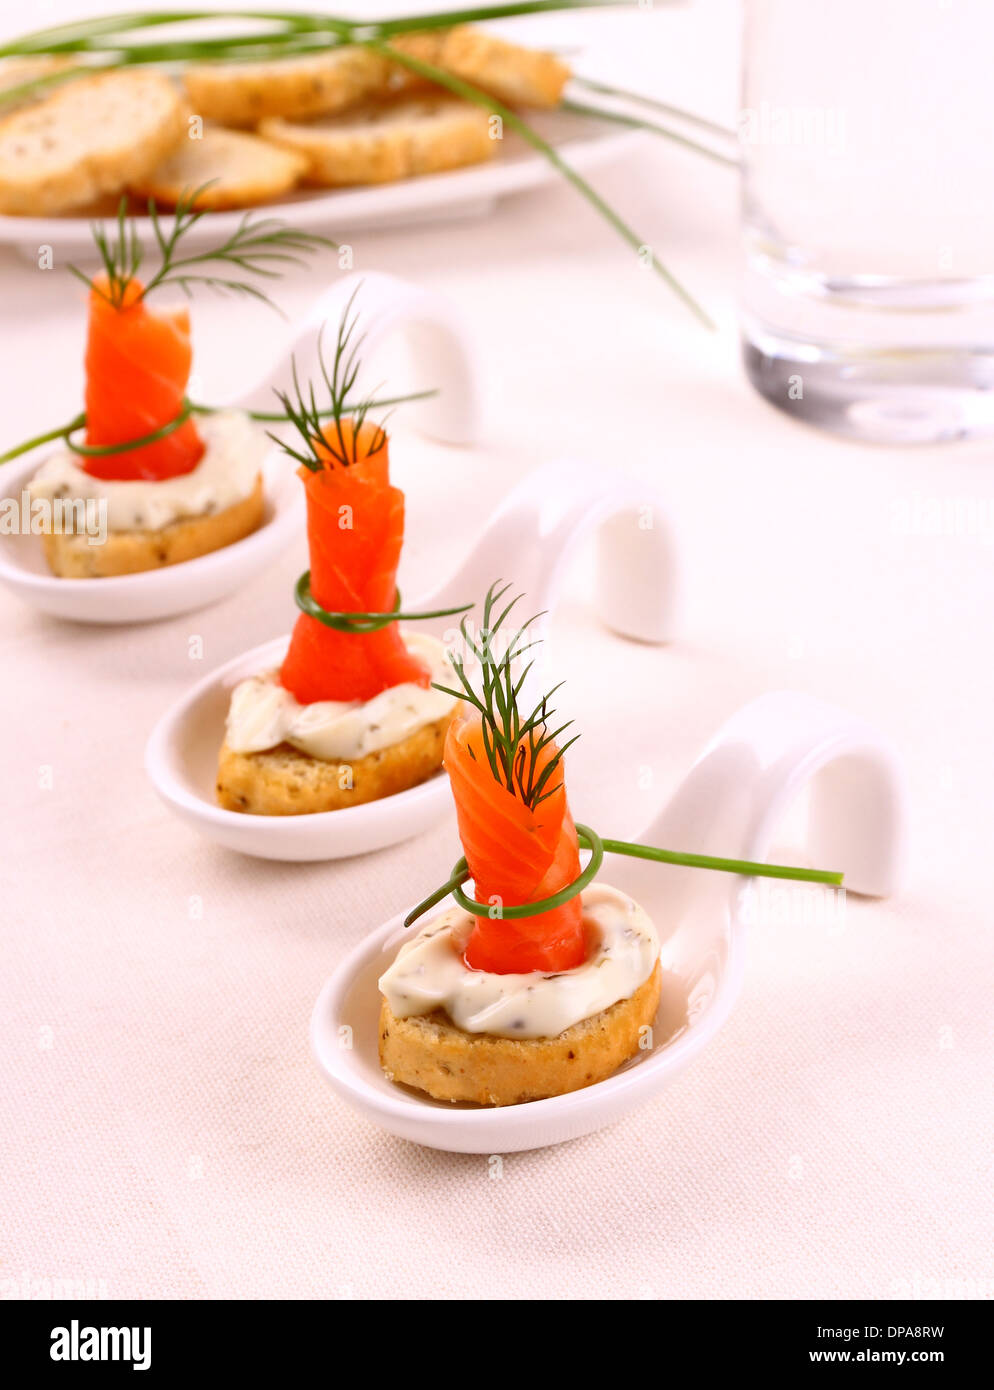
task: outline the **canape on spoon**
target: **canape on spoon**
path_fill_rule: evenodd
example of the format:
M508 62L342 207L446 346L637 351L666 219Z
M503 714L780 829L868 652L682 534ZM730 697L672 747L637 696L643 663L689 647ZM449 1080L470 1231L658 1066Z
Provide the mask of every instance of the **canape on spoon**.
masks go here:
M652 1026L652 1044L625 1067L595 1085L521 1105L492 1108L438 1101L389 1081L379 1066L379 981L410 934L402 912L365 937L338 966L317 999L311 1022L311 1042L319 1067L337 1093L387 1132L430 1147L468 1153L506 1153L563 1142L608 1125L659 1093L704 1051L734 1007L743 976L746 930L753 913L755 879L624 857L611 859L611 884L640 903L656 926L660 941L661 995ZM798 796L810 789L809 845L804 856L829 854L854 893L885 896L899 888L906 836L906 798L897 758L888 742L865 722L809 696L784 692L762 696L743 708L716 733L674 795L638 838L651 845L669 845L681 853L722 854L763 862L783 817ZM794 891L838 895L842 889L801 884Z
M574 824L565 793L565 752L580 737L553 707L560 685L531 701L521 698L540 640L532 636L533 617L515 629L513 614L521 595L506 601L510 585L493 585L484 599L480 635L461 622L464 651L450 657L459 705L447 731L444 754L465 854L446 881L406 915L407 927L451 893L458 906L432 918L403 946L380 980L379 1057L386 1076L438 1099L498 1106L522 1104L594 1086L654 1042L651 1024L660 999L659 937L654 922L637 901L600 878L606 852L656 864L840 885L840 872L732 860L603 837L588 825ZM580 844L592 852L587 868L580 870ZM462 888L468 877L474 885L472 898Z
M159 264L150 266L123 198L113 229L95 223L92 233L103 268L93 275L68 267L88 290L84 411L71 421L6 450L0 459L5 464L37 446L62 441L28 482L33 524L37 520L46 561L53 575L68 581L122 577L182 564L238 542L259 528L265 512L260 464L266 451L265 437L246 411L224 411L191 401L187 393L192 361L190 316L186 305L158 307L162 290L189 296L196 286L249 297L275 308L262 286L329 241L288 227L277 218L244 218L236 233L199 252L191 251L184 238L203 216L192 208L196 193L181 201L169 232L162 227L154 201L148 206L156 236Z
M256 418L259 428L275 425L282 416L272 391L289 388L294 358L305 372L313 369L319 328L326 323L337 324L358 283L363 286L366 367L373 374L381 351L397 340L411 344L411 369L403 391L379 401L388 409L400 394L409 404L411 425L443 442L472 443L481 421L479 373L469 331L454 307L442 296L382 273L370 273L344 276L319 295L308 314L276 346L272 363L250 388L216 408L227 417L233 413ZM29 525L0 536L0 581L26 601L56 616L84 622L119 623L151 621L203 607L235 591L286 548L303 522L303 494L285 458L273 447L264 449L261 464L263 510L261 524L247 536L207 555L139 573L61 581L50 572ZM38 454L46 445L40 436L23 456L18 448L0 470L0 488L30 520L29 482L38 470ZM193 422L214 417L192 414ZM54 431L61 439L67 426Z
M370 415L372 402L355 398L364 338L354 304L357 289L340 319L334 350L318 351L319 380L302 383L295 366L292 393L276 392L294 435L278 442L296 463L306 496L309 566L297 582L295 594L299 612L285 657L277 668L261 671L235 687L218 764L217 798L225 810L268 817L310 815L349 809L405 791L432 777L440 768L442 743L456 701L432 682L450 670L439 639L409 632L407 624L463 615L471 605L403 613L396 577L404 535L405 495L391 483L388 434Z
M539 635L545 633L569 585L572 563L590 540L596 540L598 614L609 629L621 636L662 645L679 631L681 599L680 562L674 526L658 490L626 475L604 476L603 470L577 460L560 460L536 470L514 488L476 538L453 574L430 592L403 602L413 612L453 609L487 588L497 564L525 576L529 600L546 611L537 625ZM247 652L201 680L165 714L153 731L146 749L146 768L160 796L173 811L205 837L234 850L266 858L297 861L335 859L382 848L422 833L450 813L451 801L445 776L438 776L397 795L335 811L299 816L252 816L226 810L216 804L217 747L236 685L260 672L281 666L290 640L284 636ZM447 643L453 637L453 618L438 618L419 623L418 629ZM549 651L543 646L529 680L541 683Z

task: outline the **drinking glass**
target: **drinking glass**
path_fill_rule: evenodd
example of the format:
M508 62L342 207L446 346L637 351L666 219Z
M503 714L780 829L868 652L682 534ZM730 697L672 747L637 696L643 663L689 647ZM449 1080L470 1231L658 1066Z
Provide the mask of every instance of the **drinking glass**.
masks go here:
M994 116L994 2L981 0L746 0L743 93L739 127L744 171L742 325L744 364L761 395L800 418L842 434L887 443L933 442L994 432Z

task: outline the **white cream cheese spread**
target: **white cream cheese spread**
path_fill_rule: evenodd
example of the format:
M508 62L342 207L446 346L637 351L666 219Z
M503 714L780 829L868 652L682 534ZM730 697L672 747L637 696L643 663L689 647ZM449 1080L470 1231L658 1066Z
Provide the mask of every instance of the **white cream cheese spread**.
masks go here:
M570 1027L631 996L649 978L660 953L656 931L645 910L619 890L595 883L582 892L581 901L592 948L583 965L557 974L530 973L498 974L470 969L462 957L475 919L456 907L431 920L415 937L401 946L395 961L379 979L379 987L395 1017L425 1015L440 1009L463 1031L512 1038L555 1037Z
M320 701L303 705L280 684L276 670L242 681L233 691L227 719L226 742L235 753L261 752L285 742L317 758L344 763L389 747L448 714L457 703L452 696L412 683L403 683L383 691L368 701ZM443 644L431 636L404 632L404 642L410 652L429 668L431 680L452 684L454 675Z
M81 466L82 457L64 449L50 457L30 482L28 490L33 498L70 498L92 499L106 509L108 531L157 531L174 522L220 512L247 498L252 492L269 444L263 434L243 412L226 411L211 415L194 417L206 449L193 471L175 477L148 481L103 479L89 475Z

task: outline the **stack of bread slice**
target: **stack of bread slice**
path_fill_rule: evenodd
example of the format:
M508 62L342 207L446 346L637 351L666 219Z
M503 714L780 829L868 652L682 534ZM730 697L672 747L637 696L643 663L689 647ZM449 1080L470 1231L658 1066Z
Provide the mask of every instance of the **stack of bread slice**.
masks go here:
M276 200L300 185L324 187L375 184L481 163L495 156L501 131L486 107L454 95L379 52L364 47L338 44L289 58L251 63L223 62L190 64L177 80L150 67L81 74L78 69L36 101L3 105L2 91L51 72L56 59L31 60L46 65L29 72L14 59L0 65L0 213L42 216L84 210L110 195L127 192L167 207L200 188L196 206L211 210L241 208ZM523 48L467 25L398 35L390 42L398 51L460 79L510 107L552 108L558 105L571 70L554 54Z

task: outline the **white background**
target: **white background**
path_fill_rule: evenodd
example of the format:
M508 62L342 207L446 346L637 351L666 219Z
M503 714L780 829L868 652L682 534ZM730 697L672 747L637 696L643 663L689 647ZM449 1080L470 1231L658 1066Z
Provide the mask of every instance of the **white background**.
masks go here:
M509 1156L495 1181L485 1158L439 1155L378 1133L327 1090L308 1055L306 1028L313 1001L332 965L368 930L442 879L457 853L454 820L410 844L342 864L295 866L247 861L197 840L158 804L141 770L143 742L158 714L205 670L289 627L303 545L234 599L193 617L127 630L73 628L0 597L3 717L3 901L0 1294L20 1291L23 1280L97 1280L109 1296L879 1297L954 1289L959 1278L991 1296L991 837L993 532L925 534L904 524L915 505L958 498L989 508L994 490L986 445L901 452L843 444L797 425L753 396L738 367L735 325L736 193L733 176L655 142L596 181L720 320L716 336L703 332L565 187L508 200L487 220L353 237L357 265L407 275L451 294L475 322L491 394L485 443L474 452L439 449L396 429L394 474L409 496L403 586L410 594L434 581L509 487L542 460L574 453L653 479L678 517L686 561L686 635L668 650L626 646L599 630L583 605L582 578L554 636L570 709L585 732L569 760L574 814L616 834L636 829L723 718L763 690L790 687L840 702L879 724L904 753L912 798L913 852L907 888L891 903L850 900L843 931L772 919L753 930L746 987L733 1018L702 1061L652 1104L610 1130L556 1149ZM733 0L700 0L689 8L543 19L530 33L585 49L579 66L730 121L734 117L738 12ZM61 269L47 272L1 252L3 438L13 441L79 410L84 322L81 289ZM263 308L202 297L195 304L196 395L215 400L258 371L281 330ZM334 269L330 258L280 287L284 308L299 312ZM68 5L34 6L36 25L66 17ZM187 656L192 635L203 637L203 661Z

